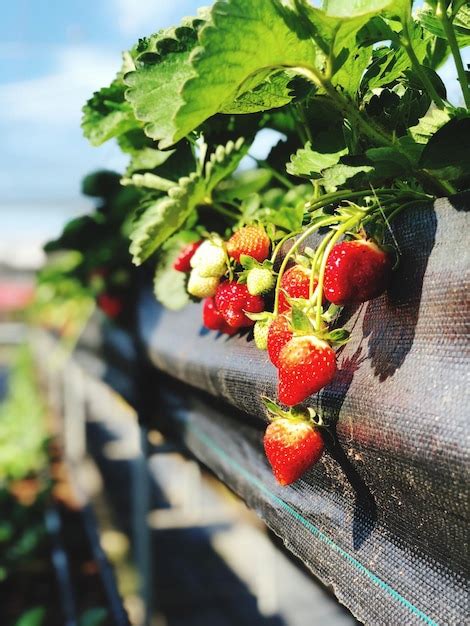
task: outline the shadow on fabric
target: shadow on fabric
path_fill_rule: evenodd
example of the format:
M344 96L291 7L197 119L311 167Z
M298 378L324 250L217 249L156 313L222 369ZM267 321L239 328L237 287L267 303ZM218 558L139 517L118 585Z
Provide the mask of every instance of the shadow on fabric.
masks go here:
M404 362L413 345L421 300L423 282L429 258L435 243L437 220L434 208L425 208L403 215L395 230L399 248L399 266L393 275L387 294L380 298L369 302L363 318L363 335L368 338L368 353L374 373L381 382L394 375ZM413 226L417 222L420 228L415 230Z

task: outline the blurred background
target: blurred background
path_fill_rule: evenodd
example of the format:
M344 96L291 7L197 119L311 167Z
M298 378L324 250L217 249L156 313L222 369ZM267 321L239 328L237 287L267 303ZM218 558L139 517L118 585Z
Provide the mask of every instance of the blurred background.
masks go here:
M0 494L0 626L97 626L101 624L237 626L297 626L354 624L355 619L292 558L241 501L176 447L169 447L157 431L146 433L146 444L154 447L149 459L142 457L135 415L130 407L97 389L98 414L89 428L99 451L81 467L99 525L79 497L55 439L58 430L55 391L37 376L33 359L57 356L51 367L58 369L64 363L95 307L89 293L82 292L74 270L77 260L72 253L41 275L35 318L62 337L61 348L25 334L25 322L30 314L35 273L45 262L44 243L58 236L67 220L99 208L116 219L132 198L120 192L118 178L110 175L89 178L82 195L81 179L95 170L123 171L126 160L111 141L95 149L81 136L81 108L93 92L109 82L120 67L120 52L131 47L139 37L177 23L183 16L195 14L201 0L18 0L3 5L0 26L0 187ZM130 277L127 242L123 239L121 263L115 270L115 291L98 303L109 317L125 315L116 294ZM136 486L152 491L153 507L149 530L142 527L142 503L131 499ZM262 159L278 138L262 130L250 153ZM70 385L77 392L67 410L77 424L80 420L80 379L72 371ZM449 62L439 71L454 103L458 93L453 65ZM92 277L101 296L104 274L98 270ZM152 558L158 563L158 573L147 576ZM154 595L157 599L149 615L146 603ZM103 487L103 474L116 491ZM95 257L86 272L100 266ZM70 280L63 281L63 272L70 272ZM54 309L46 305L54 296Z

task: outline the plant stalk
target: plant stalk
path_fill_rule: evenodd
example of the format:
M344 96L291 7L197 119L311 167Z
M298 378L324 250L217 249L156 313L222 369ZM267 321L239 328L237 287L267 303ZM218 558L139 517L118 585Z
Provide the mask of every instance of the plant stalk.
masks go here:
M313 233L324 226L332 225L342 221L340 216L336 215L336 216L323 219L308 227L294 243L285 256L280 266L276 285L274 307L273 312L276 317L278 313L280 287L281 280L288 262L301 243Z
M441 22L449 44L456 68L459 81L467 109L470 109L470 88L460 52L459 47L452 24L448 17L445 2L444 0L439 0L436 15Z
M400 41L407 54L411 62L412 66L419 78L423 86L426 90L434 103L438 108L442 110L446 108L444 100L440 97L435 88L418 59L412 45L409 29L409 22L407 21L404 25L403 32L404 38Z

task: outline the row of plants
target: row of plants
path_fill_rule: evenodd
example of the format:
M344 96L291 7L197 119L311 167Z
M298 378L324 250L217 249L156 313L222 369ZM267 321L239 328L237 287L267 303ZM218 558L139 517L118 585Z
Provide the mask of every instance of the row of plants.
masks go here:
M25 345L18 348L13 355L9 355L6 393L0 400L0 595L2 599L0 606L0 622L6 626L42 626L63 623L62 607L57 600L58 583L51 553L51 541L48 535L46 515L51 506L61 506L61 498L64 502L62 514L66 512L65 502L63 493L65 488L63 468L47 427L47 411L37 384L35 365L29 348ZM100 597L78 598L84 606L78 621L79 626L98 626L106 622L108 613L105 608L95 606L89 607L95 601L104 599L102 592ZM68 548L73 547L79 525L76 511L67 511L67 520L76 527L65 528ZM75 548L83 560L88 557L81 541ZM71 561L72 568L78 569L84 563Z
M20 572L27 576L28 566L34 567L43 552L47 533L44 520L44 507L50 496L52 481L48 470L47 435L44 422L45 408L39 400L34 378L33 364L29 351L24 347L19 350L10 364L6 396L0 404L0 591ZM41 624L44 611L43 607L34 607L23 612L16 623L21 626ZM7 624L8 615L3 613L7 603L5 598L0 614Z
M142 194L140 190L130 187L121 187L119 174L108 171L99 171L85 177L82 183L82 193L93 199L96 205L94 211L71 220L66 226L60 236L46 244L47 262L38 274L34 301L28 310L30 321L55 331L73 344L96 307L116 323L128 327L132 320L137 268L132 263L128 250L128 239L136 206Z
M461 53L470 43L470 9L463 0L428 0L416 11L407 0L326 0L320 9L303 0L220 0L174 27L142 38L123 56L122 68L111 83L93 95L83 109L83 132L94 146L115 139L130 161L120 183L131 195L118 224L109 223L112 242L129 235L133 264L153 263L155 296L170 309L179 309L192 300L203 300L202 321L208 329L231 335L252 326L257 347L266 351L278 374L278 403L265 399L272 421L265 434L265 450L281 485L294 481L323 453L320 418L313 411L297 407L333 381L337 373L336 350L349 339L341 324L341 309L382 295L400 258L394 243L393 222L403 212L470 187L470 78ZM461 93L459 107L451 104L437 70L450 56L454 61ZM280 138L263 160L249 155L257 134L268 129ZM100 267L93 254L109 241L96 230L94 248L81 248L84 263Z

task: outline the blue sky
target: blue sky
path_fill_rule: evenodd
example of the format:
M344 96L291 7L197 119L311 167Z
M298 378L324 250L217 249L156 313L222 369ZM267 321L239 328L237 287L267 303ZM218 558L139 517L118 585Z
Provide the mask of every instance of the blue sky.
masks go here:
M80 108L92 92L110 81L120 65L120 53L131 46L140 36L177 22L184 15L193 14L201 0L17 0L3 5L0 27L0 128L2 139L0 162L1 207L20 201L36 201L41 204L67 202L75 203L79 198L80 179L86 173L98 167L122 167L122 160L112 144L97 149L90 147L80 133Z
M99 167L122 169L124 161L112 143L93 149L82 137L80 127L81 107L92 92L110 81L120 65L120 52L128 48L141 36L177 22L182 16L194 14L204 0L17 0L3 4L0 29L0 129L2 140L0 155L0 214L21 202L41 214L49 207L65 214L87 206L79 193L81 176ZM450 65L444 71L450 91L455 93L456 85Z

